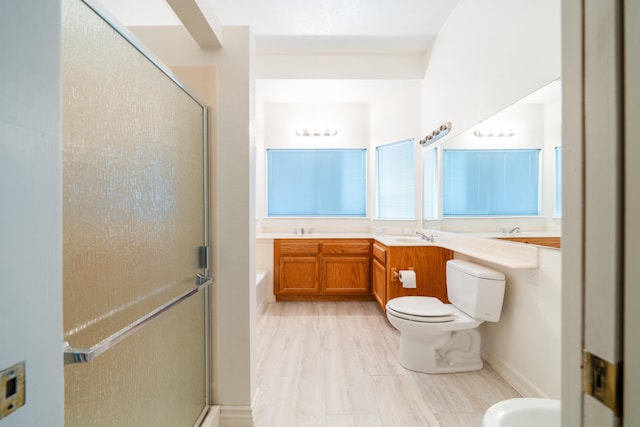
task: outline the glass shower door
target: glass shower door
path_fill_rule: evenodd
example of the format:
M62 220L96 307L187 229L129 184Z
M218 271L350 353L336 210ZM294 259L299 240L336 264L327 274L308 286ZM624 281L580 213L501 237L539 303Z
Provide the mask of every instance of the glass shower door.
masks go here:
M205 162L206 108L82 0L63 0L63 247L65 359L65 426L192 426L206 407L207 365L205 338L207 294L197 274L205 274L202 247L206 246Z

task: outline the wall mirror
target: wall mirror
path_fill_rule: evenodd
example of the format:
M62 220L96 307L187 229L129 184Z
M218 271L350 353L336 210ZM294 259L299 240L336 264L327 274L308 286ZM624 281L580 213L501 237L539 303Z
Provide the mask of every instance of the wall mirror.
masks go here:
M560 237L561 229L561 81L556 80L510 106L436 147L423 150L424 193L423 228L474 234L478 236L497 238L512 237Z

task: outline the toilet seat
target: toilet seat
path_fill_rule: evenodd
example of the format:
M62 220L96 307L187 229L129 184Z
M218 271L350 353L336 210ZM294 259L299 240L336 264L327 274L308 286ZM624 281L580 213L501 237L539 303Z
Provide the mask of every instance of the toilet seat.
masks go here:
M395 298L389 301L386 306L387 311L397 317L409 320L426 323L437 323L450 322L456 320L458 311L452 305L443 303L438 299L434 297L416 296L408 296Z

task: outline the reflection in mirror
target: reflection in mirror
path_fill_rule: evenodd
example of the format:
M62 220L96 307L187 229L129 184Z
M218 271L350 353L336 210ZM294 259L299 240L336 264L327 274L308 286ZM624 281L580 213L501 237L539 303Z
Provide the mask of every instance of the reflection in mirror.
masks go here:
M561 81L555 81L435 148L423 150L424 184L424 228L467 233L488 237L528 239L554 237L559 242L561 219L561 175Z

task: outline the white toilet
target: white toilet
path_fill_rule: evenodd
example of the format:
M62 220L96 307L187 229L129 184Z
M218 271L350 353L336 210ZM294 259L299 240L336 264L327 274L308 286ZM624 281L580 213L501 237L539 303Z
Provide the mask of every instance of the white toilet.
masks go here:
M483 365L480 355L480 336L476 328L485 321L497 322L500 317L504 295L505 281L503 273L469 262L455 259L447 261L446 270L447 293L451 304L444 304L437 297L411 296L395 298L389 301L386 306L387 318L394 327L400 331L399 363L409 370L427 373L444 373L474 371L482 369Z

